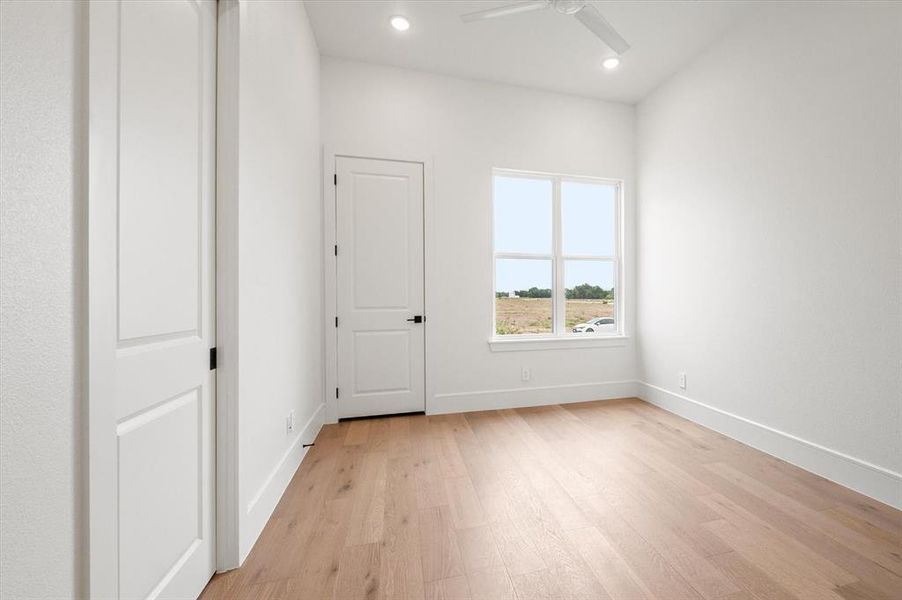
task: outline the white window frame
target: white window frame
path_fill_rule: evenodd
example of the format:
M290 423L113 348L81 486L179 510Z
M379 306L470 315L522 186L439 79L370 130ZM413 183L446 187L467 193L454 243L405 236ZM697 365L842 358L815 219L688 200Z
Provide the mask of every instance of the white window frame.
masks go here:
M492 262L493 279L492 300L492 328L489 343L493 351L520 350L537 350L558 347L574 348L581 347L623 345L626 339L624 324L623 247L623 181L619 179L570 175L500 168L493 168L492 173ZM501 176L550 181L552 185L552 253L499 252L495 248L495 178ZM549 260L552 265L552 333L496 335L496 321L497 259L528 259ZM561 212L561 188L563 182L598 184L616 187L614 207L614 256L590 255L563 255L562 217ZM591 335L575 334L565 325L566 293L564 282L564 263L573 260L595 261L612 263L614 272L614 306L615 324Z

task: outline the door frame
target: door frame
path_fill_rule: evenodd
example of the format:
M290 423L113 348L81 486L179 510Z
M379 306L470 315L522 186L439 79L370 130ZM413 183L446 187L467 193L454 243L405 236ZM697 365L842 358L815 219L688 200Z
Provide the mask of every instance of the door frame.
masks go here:
M337 189L334 183L336 158L351 158L403 162L420 164L423 169L423 194L424 308L427 318L424 329L425 343L424 365L425 369L424 407L426 413L430 414L435 393L434 386L435 336L431 335L429 325L434 323L434 298L430 291L436 289L432 280L436 255L434 241L435 206L434 201L434 158L426 151L399 152L377 148L352 148L353 152L339 152L328 144L323 146L323 172L323 313L322 317L325 330L324 341L324 401L326 409L325 421L332 424L338 422L338 399L334 391L338 386L337 332L334 323L337 311L337 257L333 251L337 242Z
M216 502L215 521L216 570L221 573L241 566L240 546L239 449L238 423L239 419L238 372L238 250L239 182L238 178L239 156L239 69L240 15L245 8L239 0L217 0L216 96L215 253L216 274L215 303L216 309L215 322L217 346L215 433L215 498Z

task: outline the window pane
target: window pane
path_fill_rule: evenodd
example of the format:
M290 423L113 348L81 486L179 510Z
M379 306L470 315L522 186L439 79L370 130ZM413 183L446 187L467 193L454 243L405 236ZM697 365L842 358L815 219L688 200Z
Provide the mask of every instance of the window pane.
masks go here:
M496 252L516 252L542 254L550 254L552 250L552 184L549 180L496 176L494 180L494 235Z
M562 241L564 255L587 255L614 256L615 202L617 187L613 185L566 182L561 183Z
M565 261L564 274L566 292L565 315L566 331L571 333L588 334L616 330L614 296L614 263L609 261Z
M497 259L495 270L495 319L496 335L551 333L553 329L552 322L552 262L548 260L514 259Z

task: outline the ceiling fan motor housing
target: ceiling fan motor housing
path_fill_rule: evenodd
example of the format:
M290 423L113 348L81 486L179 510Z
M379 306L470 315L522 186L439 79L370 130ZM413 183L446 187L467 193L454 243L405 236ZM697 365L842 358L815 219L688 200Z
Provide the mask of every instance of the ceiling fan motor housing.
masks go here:
M559 13L567 15L574 15L585 7L587 3L585 0L554 0L553 5L555 10Z

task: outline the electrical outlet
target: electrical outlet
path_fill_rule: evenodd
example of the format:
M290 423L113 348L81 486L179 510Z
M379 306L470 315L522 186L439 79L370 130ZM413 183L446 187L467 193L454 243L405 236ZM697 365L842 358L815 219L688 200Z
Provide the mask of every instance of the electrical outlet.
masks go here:
M684 390L685 390L687 386L687 382L686 373L684 372L680 372L679 375L679 387Z
M526 368L522 368L521 371L521 381L524 382L529 382L531 379L531 373L530 369Z
M292 433L295 429L295 414L294 410L289 412L286 418L286 427L287 433Z

